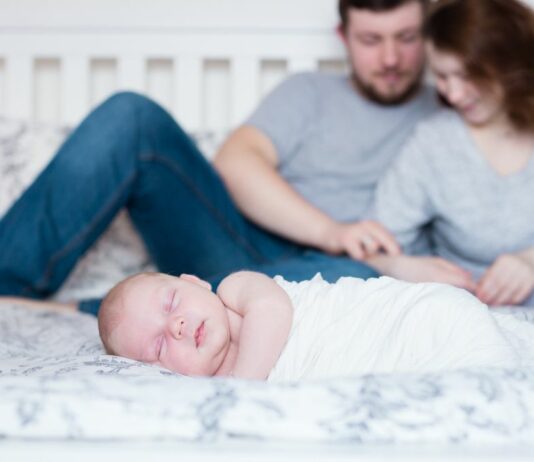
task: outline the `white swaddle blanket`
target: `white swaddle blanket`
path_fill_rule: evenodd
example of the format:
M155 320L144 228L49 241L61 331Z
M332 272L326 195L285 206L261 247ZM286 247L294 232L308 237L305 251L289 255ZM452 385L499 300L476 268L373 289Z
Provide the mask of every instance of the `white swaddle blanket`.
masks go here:
M494 314L475 297L466 291L442 284L431 283L413 284L386 277L364 280L348 277L339 279L337 283L330 284L317 275L310 281L288 282L279 277L274 279L288 294L294 305L293 325L286 345L277 363L269 376L268 381L315 379L385 372L432 371L482 366L499 367L514 367L534 364L534 325L515 319L512 315Z

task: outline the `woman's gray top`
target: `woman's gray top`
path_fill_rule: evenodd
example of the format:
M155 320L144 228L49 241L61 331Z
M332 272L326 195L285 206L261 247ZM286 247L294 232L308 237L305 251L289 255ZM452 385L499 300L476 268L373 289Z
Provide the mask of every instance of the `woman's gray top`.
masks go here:
M503 175L496 172L479 151L462 119L452 110L444 109L419 125L392 166L379 182L372 216L390 229L408 254L430 253L444 258L472 272L473 276L478 279L497 257L503 254L521 251L534 246L534 153L525 168L515 174ZM527 304L534 304L534 295ZM503 152L508 156L514 153Z

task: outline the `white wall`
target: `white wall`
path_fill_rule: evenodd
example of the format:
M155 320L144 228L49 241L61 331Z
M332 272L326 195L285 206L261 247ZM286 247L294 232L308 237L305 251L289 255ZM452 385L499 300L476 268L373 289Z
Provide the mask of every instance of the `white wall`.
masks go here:
M326 28L334 26L337 20L336 12L337 0L162 0L0 0L0 27L10 26L19 27L54 25L70 27L113 27L120 25L127 27L207 27L271 29L306 29Z
M115 27L119 25L126 27L200 27L245 28L252 27L256 29L322 29L334 27L337 21L337 0L0 0L0 28L9 27L34 27L54 25L68 27ZM534 0L522 0L527 4L534 7Z

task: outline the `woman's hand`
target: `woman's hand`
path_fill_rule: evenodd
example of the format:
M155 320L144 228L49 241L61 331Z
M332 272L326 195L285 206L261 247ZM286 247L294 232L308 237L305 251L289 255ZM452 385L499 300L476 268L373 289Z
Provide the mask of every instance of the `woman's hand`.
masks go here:
M388 255L395 256L401 253L400 248L394 237L382 225L377 222L368 220L352 223L344 223L334 222L325 232L322 242L324 242L323 250L332 254L338 254L347 253L352 259L361 260L370 257L381 251Z
M477 288L475 292L476 296L483 302L489 305L515 305L520 304L527 299L534 289L534 265L531 259L521 253L516 254L506 254L499 256L484 274L480 280Z

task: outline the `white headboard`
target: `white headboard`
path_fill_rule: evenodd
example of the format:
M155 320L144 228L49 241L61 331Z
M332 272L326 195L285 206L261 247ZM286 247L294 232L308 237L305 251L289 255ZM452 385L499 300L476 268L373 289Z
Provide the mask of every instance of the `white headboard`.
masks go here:
M12 117L71 125L77 123L89 109L117 90L134 90L149 94L171 111L189 131L224 131L240 122L268 90L289 73L320 68L337 71L344 69L344 51L335 34L337 0L129 0L0 0L0 113Z

